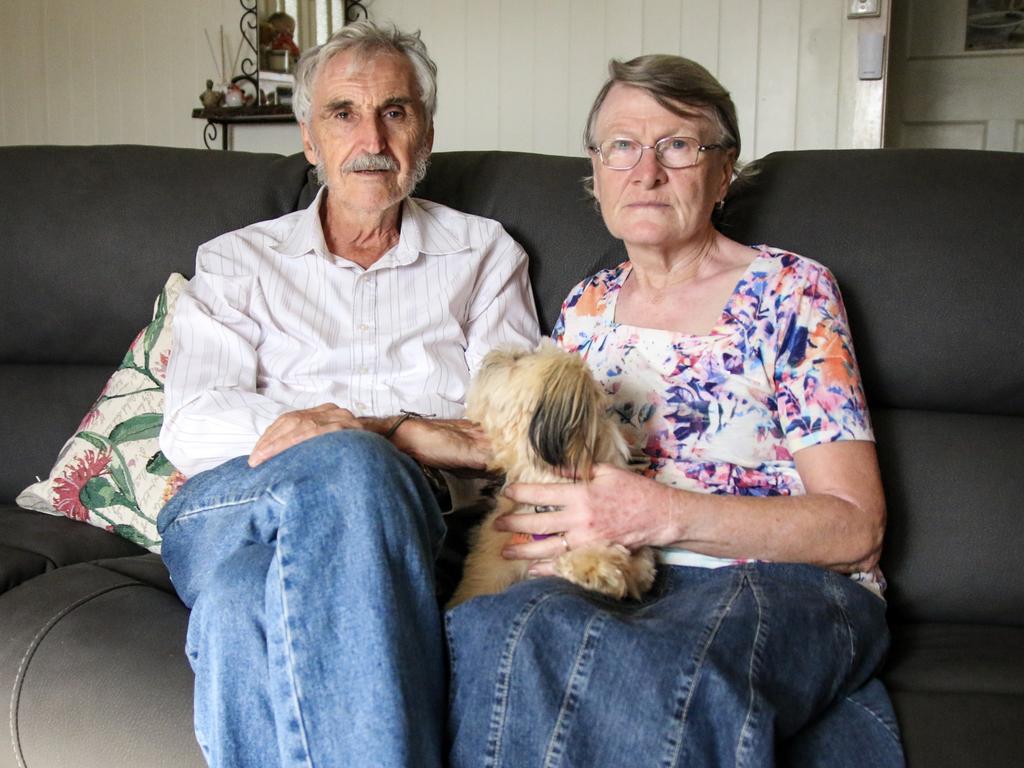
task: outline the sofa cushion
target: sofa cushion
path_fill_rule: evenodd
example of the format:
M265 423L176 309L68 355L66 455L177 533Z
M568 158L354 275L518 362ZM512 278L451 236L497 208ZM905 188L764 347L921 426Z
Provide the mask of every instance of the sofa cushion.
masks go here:
M119 558L144 554L145 550L122 538L97 528L83 525L63 517L44 515L21 509L10 504L0 504L0 594L35 576L72 564L103 558Z
M153 319L136 337L123 360L71 437L67 440L47 478L29 486L17 498L18 505L41 513L64 515L111 531L153 551L159 551L160 539L155 522L161 507L185 480L165 458L157 445L163 417L163 388L171 349L173 318L178 296L186 283L184 276L172 274L154 304Z

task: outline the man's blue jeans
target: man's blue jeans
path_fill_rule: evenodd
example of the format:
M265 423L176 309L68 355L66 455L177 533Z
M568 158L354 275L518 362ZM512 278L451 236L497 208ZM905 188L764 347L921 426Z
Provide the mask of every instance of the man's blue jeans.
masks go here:
M251 469L242 457L191 478L158 516L163 556L178 594L192 608L186 650L195 673L195 729L205 757L212 766L435 766L441 764L445 681L443 633L434 590L433 561L445 533L440 511L419 467L380 436L360 431L344 431L310 439Z
M452 768L510 767L735 766L902 766L904 761L894 714L883 686L874 678L888 647L884 602L846 577L810 566L753 563L717 569L662 567L651 595L642 602L608 600L553 577L522 582L498 595L475 598L448 612L446 619L452 672L449 741Z

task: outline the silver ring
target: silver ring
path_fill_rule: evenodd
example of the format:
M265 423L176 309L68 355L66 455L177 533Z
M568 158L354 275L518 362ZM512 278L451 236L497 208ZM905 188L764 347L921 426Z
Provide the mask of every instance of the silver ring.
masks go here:
M558 534L562 542L566 552L570 552L570 546L567 541L566 532L562 532Z

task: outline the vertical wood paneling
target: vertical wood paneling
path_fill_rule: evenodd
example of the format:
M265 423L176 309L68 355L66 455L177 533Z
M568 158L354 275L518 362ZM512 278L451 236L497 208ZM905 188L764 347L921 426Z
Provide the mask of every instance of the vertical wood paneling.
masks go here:
M815 0L802 0L799 51L799 65L797 87L795 146L808 149L829 148L835 146L838 115L838 93L837 86L840 76L841 31L843 18L842 8Z
M45 141L60 144L69 144L77 142L73 126L68 116L68 107L73 90L70 39L71 35L70 18L65 7L60 7L55 4L47 4L45 17L44 44L41 63L45 74L44 89L48 120L45 133Z
M506 148L499 141L499 91L496 85L499 80L499 37L498 33L500 0L474 0L467 6L467 30L473 30L466 37L466 89L468 110L465 119L466 149ZM434 145L440 148L463 149L446 143L446 138L440 135Z
M423 35L438 65L439 112L436 118L435 131L437 137L442 137L447 146L465 148L467 131L466 116L473 112L471 95L467 90L467 48L465 42L467 38L467 0L434 0L432 15L435 21L430 27L424 27ZM430 44L435 38L441 46Z
M756 138L754 128L757 122L759 83L758 83L760 0L721 0L718 79L730 91L737 110L741 139L741 159L748 160L755 157Z
M499 140L501 148L514 151L532 151L534 147L532 125L535 117L534 108L535 72L535 10L532 2L510 2L506 0L500 3L499 16L499 76L496 83L499 91Z
M95 88L95 57L97 9L92 0L82 0L64 7L69 28L68 49L68 61L71 86L64 112L73 141L88 144L97 143L97 94Z
M680 54L701 64L717 77L719 66L719 40L720 36L719 17L721 3L717 0L683 0L680 24Z
M635 57L643 53L644 11L644 0L604 0L605 12L605 60L614 59L627 60ZM600 6L601 2L594 2L595 9Z
M608 58L604 54L604 41L606 33L606 19L600 4L587 0L572 0L570 11L569 54L569 116L566 141L569 154L574 155L584 152L583 141L585 121L597 92L606 79Z
M3 101L0 125L0 140L9 144L24 144L44 141L47 122L45 87L39 76L41 65L41 50L45 26L45 10L41 4L18 3L11 9L13 28L19 31L7 43L11 54L0 77L0 97Z
M643 5L643 29L642 54L677 54L680 50L680 42L682 4L677 0L646 0Z
M578 150L576 144L570 146L567 141L570 122L569 107L569 48L565 43L569 39L570 9L570 0L535 0L535 17L534 38L536 42L535 69L534 113L535 117L532 128L532 147L543 152L570 154Z
M147 92L147 67L148 63L144 32L149 14L149 3L134 3L129 0L114 0L110 9L123 24L122 34L118 35L121 58L121 69L114 81L119 92L121 131L120 139L127 143L148 143L148 126L154 118L149 111L150 96ZM187 119L191 121L190 110L186 113Z
M703 64L730 90L737 105L745 160L776 149L852 146L857 139L851 125L865 101L878 96L855 79L857 22L846 20L842 0L373 0L369 7L372 19L420 30L439 67L439 111L436 124L435 150L501 149L566 154L581 153L583 122L612 58L628 59L645 52L679 53ZM221 23L229 34L228 57L232 58L239 39L237 0L35 0L12 3L14 27L20 32L7 43L10 54L0 76L0 141L7 143L144 143L201 147L204 123L189 116L208 77L217 80L203 34L207 28L215 41ZM259 126L233 130L237 147L287 152L298 151L297 131L272 131ZM1016 123L1008 123L1006 143L1022 141Z
M795 145L796 95L798 75L800 0L761 0L758 57L758 108L754 131L754 156L761 156L773 151L790 149Z

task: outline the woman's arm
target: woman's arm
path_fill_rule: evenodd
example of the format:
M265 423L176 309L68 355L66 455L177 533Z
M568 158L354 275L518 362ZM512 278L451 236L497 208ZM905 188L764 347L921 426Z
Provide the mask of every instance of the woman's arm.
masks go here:
M569 547L576 548L600 541L620 543L632 549L646 545L679 547L716 557L806 563L845 572L870 570L878 561L885 524L885 505L874 444L866 441L841 441L804 448L795 454L796 466L805 486L806 495L770 497L719 496L679 490L634 473L606 465L597 466L590 483L562 484L515 484L506 489L506 495L523 504L562 507L557 511L526 515L507 515L495 524L501 530L528 533L564 533ZM552 574L549 560L565 551L560 538L510 546L504 554L510 559L535 559L534 574Z

